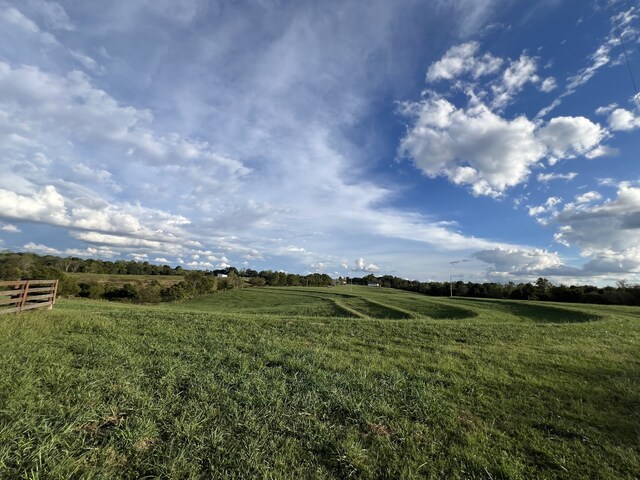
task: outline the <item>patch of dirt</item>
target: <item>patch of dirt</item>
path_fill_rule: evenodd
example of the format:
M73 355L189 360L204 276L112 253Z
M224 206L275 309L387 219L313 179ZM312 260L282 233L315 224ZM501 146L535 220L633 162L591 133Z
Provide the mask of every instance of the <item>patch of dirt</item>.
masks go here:
M135 442L134 448L137 453L144 453L151 449L159 440L155 437L142 437Z
M390 437L394 435L394 433L389 427L382 424L375 423L366 421L366 426L370 434L378 436Z

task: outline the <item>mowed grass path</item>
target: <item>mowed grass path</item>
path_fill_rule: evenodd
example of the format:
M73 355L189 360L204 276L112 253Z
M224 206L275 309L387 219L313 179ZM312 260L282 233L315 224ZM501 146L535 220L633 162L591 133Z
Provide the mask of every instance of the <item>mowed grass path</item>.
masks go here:
M220 293L193 302L147 307L88 301L60 301L53 311L0 317L0 478L575 478L632 479L640 473L640 309L426 297L393 290L343 287L327 289L264 288Z

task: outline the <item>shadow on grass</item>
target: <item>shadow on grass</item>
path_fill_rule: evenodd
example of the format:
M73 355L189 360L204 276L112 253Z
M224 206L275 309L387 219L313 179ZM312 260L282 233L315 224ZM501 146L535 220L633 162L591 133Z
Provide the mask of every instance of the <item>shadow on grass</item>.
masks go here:
M546 305L503 301L489 301L482 299L469 299L467 298L463 301L475 304L481 304L512 315L539 323L582 323L600 320L602 317L598 315L581 311Z
M445 319L457 320L473 318L478 316L478 313L469 309L461 308L448 305L434 305L425 314L429 317L435 319L440 319L447 320Z

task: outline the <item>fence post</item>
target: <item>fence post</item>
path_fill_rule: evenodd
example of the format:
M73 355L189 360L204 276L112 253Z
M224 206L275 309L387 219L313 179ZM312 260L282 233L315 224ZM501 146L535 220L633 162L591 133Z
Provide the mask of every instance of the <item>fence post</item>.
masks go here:
M19 307L18 313L21 312L26 302L28 293L29 286L30 282L27 280L23 288L22 296L21 301Z
M52 285L53 294L52 298L48 307L47 308L48 310L52 310L56 300L57 292L59 281L60 280L55 280L55 282L53 286Z

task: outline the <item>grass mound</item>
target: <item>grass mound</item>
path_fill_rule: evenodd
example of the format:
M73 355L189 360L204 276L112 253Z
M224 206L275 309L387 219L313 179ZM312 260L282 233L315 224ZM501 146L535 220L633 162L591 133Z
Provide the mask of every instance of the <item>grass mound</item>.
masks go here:
M486 300L474 299L465 299L461 301L469 305L474 305L488 308L493 311L506 313L520 319L541 323L579 323L595 321L602 319L602 316L588 310L572 308L569 306L558 306L550 305L539 302L523 302L499 300L492 300L488 304ZM594 306L594 310L600 308Z

